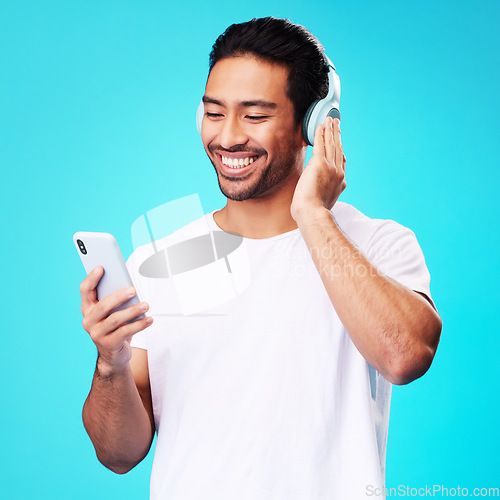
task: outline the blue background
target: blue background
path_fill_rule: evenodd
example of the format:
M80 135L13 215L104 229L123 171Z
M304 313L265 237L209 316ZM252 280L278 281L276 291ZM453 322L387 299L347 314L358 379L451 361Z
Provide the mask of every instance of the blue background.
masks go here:
M498 305L498 162L499 2L361 1L342 2L277 0L244 2L74 1L2 2L0 9L0 106L2 342L0 368L2 377L0 498L103 498L147 498L152 455L127 476L116 476L99 464L81 423L81 406L89 390L96 352L81 324L79 284L85 275L71 239L76 230L114 232L126 257L131 251L130 225L139 215L164 202L198 192L206 211L221 207L224 201L195 129L195 110L204 89L211 43L230 24L266 15L286 17L309 28L322 42L342 77L342 137L347 160L348 187L341 198L373 217L392 218L414 230L425 253L432 278L432 293L444 321L442 340L432 369L421 379L406 387L394 387L387 459L387 486L499 487L499 331L496 320Z

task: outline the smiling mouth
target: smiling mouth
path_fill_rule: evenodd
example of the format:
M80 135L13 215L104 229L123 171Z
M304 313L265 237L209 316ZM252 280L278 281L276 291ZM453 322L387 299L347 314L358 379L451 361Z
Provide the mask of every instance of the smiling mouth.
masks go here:
M237 158L232 157L228 157L221 154L219 154L222 164L227 167L234 169L238 169L243 168L253 163L258 157L257 155Z

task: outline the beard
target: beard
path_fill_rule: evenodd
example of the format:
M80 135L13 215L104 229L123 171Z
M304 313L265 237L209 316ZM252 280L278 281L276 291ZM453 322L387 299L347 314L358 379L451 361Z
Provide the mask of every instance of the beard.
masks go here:
M208 149L210 153L208 156L217 174L219 187L224 196L234 201L244 201L250 199L257 198L270 193L283 183L296 168L297 158L297 154L291 144L287 144L277 155L273 160L257 170L254 170L248 174L240 177L228 176L219 171L211 155L215 155L214 151L239 152L247 152L260 155L258 157L268 159L268 152L262 149L255 149L247 150L247 148L239 146L233 148L227 149L222 148L218 145L209 144Z

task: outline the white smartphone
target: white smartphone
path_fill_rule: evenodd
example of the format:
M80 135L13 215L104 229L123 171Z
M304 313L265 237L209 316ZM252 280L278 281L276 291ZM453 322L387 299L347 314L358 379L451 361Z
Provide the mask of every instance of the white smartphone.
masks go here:
M102 266L105 271L97 286L97 299L100 300L119 290L133 285L132 281L128 272L122 253L114 236L108 233L92 232L76 232L73 236L73 240L85 269L88 275L96 266ZM126 302L115 308L112 312L124 309L141 301L137 294ZM144 318L143 314L132 320L133 321Z

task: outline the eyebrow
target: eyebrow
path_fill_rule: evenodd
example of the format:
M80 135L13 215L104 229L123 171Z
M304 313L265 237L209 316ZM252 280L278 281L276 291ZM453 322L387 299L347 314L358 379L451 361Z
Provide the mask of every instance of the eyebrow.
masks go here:
M251 100L249 101L244 101L240 104L245 107L261 107L271 109L275 109L277 106L277 104L273 102L262 100Z
M261 100L248 100L246 101L241 101L240 105L244 107L260 107L270 109L277 109L277 104L273 102L269 101ZM202 99L203 103L208 103L217 105L224 106L224 102L214 98L204 95Z

